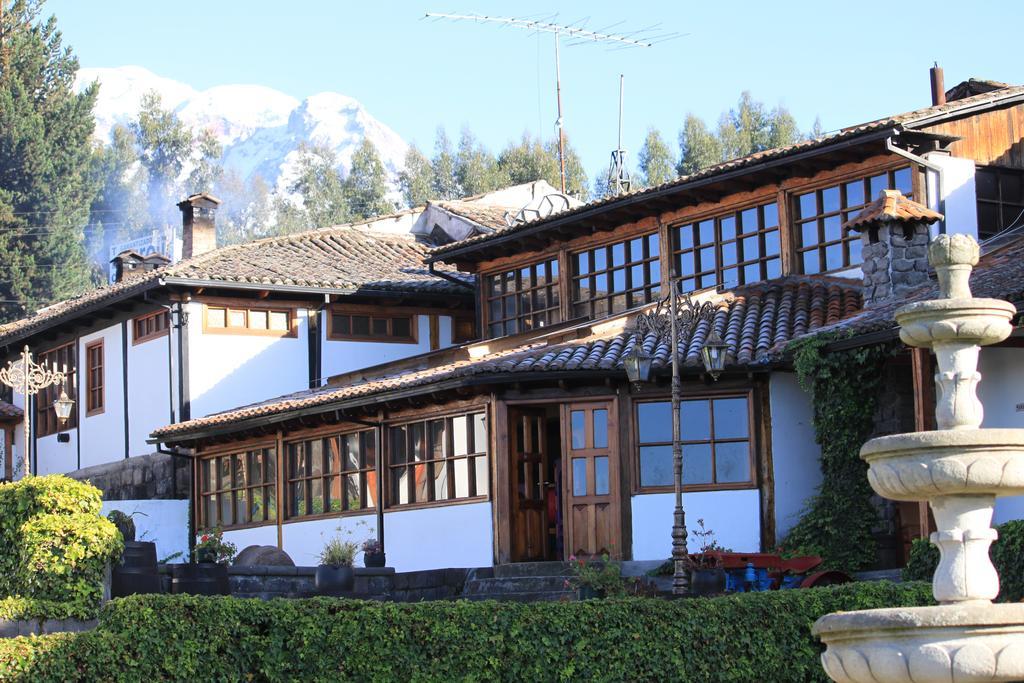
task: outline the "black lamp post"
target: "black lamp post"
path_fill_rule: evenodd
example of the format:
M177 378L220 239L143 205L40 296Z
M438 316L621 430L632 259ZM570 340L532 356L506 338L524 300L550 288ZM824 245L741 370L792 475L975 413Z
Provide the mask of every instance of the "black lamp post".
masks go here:
M684 594L689 592L687 538L685 512L682 501L683 469L680 416L681 392L680 359L678 349L681 331L685 329L688 338L700 320L708 320L712 327L716 306L710 301L696 302L687 294L679 293L679 280L673 280L667 297L668 313L664 312L664 300L652 311L638 315L636 323L636 340L632 350L623 360L628 379L636 386L649 381L652 358L642 350L642 337L653 330L660 339L667 330L670 336L672 373L671 392L673 477L675 500L672 531L673 593ZM706 369L715 381L724 369L727 347L713 328L700 352Z

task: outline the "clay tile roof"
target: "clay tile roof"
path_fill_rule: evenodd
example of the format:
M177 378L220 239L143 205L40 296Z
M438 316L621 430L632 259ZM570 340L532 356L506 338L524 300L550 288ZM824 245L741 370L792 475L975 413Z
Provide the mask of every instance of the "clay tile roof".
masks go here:
M375 376L353 384L308 390L181 423L166 426L153 432L153 438L173 437L263 417L346 402L369 403L385 392L420 387L431 392L439 382L452 381L463 383L473 378L520 373L623 371L623 359L637 342L631 331L612 331L548 344L536 336L515 348L474 359L466 359L423 368L390 370L387 364L375 369ZM861 306L861 281L827 276L790 276L741 288L717 296L714 321L703 321L680 338L678 349L687 367L701 368L700 349L713 328L727 344L727 368L761 368L779 360L788 342L801 334L838 321ZM671 355L669 340L652 333L641 339L644 350L653 357L652 367L657 370L669 368Z
M925 206L907 198L897 190L882 190L878 197L853 218L845 223L842 227L859 230L871 223L893 221L905 223L910 222L925 222L930 224L943 218L942 214L932 211Z
M14 420L23 418L23 413L22 409L6 401L0 399L0 420Z
M510 209L502 206L488 205L462 200L430 202L448 212L465 218L481 226L494 230L500 230L509 227L506 217Z
M634 201L637 197L659 193L672 188L684 189L691 182L745 168L760 163L789 156L867 134L897 128L915 129L987 105L997 106L1002 100L1024 96L1024 86L995 87L995 88L929 107L893 115L845 128L818 138L804 140L791 145L765 150L724 162L686 176L682 176L662 184L623 194L594 201L545 217L524 222L495 233L474 236L466 239L434 248L430 252L431 259L441 259L445 255L467 246L481 244L498 237L533 228L549 222L561 222L583 213L591 213L596 209Z
M379 232L357 225L342 225L223 247L175 264L138 274L118 283L109 284L39 310L34 315L0 326L0 345L14 335L23 335L70 317L94 306L127 298L170 281L186 284L193 282L254 285L288 288L316 289L408 293L465 293L464 288L430 273L424 262L427 247L408 235ZM438 269L458 277L458 271L446 267Z

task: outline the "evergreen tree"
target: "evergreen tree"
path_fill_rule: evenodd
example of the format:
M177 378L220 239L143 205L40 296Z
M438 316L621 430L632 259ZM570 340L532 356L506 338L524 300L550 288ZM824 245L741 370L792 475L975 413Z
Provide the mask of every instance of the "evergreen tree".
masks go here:
M236 244L267 236L270 227L272 206L270 189L260 174L254 174L247 183L235 171L231 170L224 173L215 187L214 194L224 202L217 216L217 241L219 245Z
M805 138L801 133L795 119L788 110L780 106L773 110L770 119L768 148L773 148L791 145Z
M591 195L592 199L602 199L606 197L610 194L614 179L610 168L608 169L602 169L595 178Z
M634 180L642 187L650 187L662 184L676 178L675 163L672 152L658 130L650 128L638 155L639 169L638 177Z
M685 119L683 127L679 134L680 158L677 167L678 174L682 176L692 174L722 161L722 147L717 137L710 131L702 120L693 114L688 114Z
M589 181L581 159L566 135L564 143L564 156L566 183L566 193L586 202L589 197ZM544 178L555 187L560 188L561 181L558 154L558 137L551 139L545 146L545 150L550 157L554 168L554 173Z
M177 225L176 205L180 198L179 178L193 154L193 137L191 132L173 112L164 108L159 94L153 90L142 96L138 119L130 125L135 137L140 160L147 173L148 202L151 218L159 225Z
M209 129L203 129L195 139L192 152L193 167L183 192L188 195L204 192L212 192L225 171L220 161L224 149L213 132Z
M557 188L560 184L557 156L553 158L546 150L539 139L534 139L528 132L523 134L519 141L509 143L498 156L498 166L510 185L516 185L546 179Z
M431 198L433 186L433 170L430 162L415 145L410 145L404 159L404 168L399 174L399 183L405 202L408 207L422 206Z
M455 161L455 176L461 196L467 196L476 195L495 190L504 185L501 172L496 158L477 141L467 126L461 132L459 146Z
M0 319L11 320L46 303L79 293L95 282L96 274L85 255L83 227L97 188L90 137L94 129L93 110L99 86L93 84L77 95L72 86L79 64L69 48L65 48L54 17L40 21L41 1L15 0L6 4L0 27L0 301Z
M455 199L462 196L456 175L455 155L452 150L451 144L443 127L438 127L435 143L435 154L432 160L433 178L432 194L434 199Z
M299 196L299 203L294 202L287 198L279 198L274 207L278 220L276 233L280 234L344 223L351 219L345 191L345 185L337 169L337 159L332 149L323 144L313 144L302 142L299 147L300 158L297 175L288 189Z
M113 127L109 146L97 145L92 171L99 191L90 208L90 218L87 230L88 254L98 264L105 264L109 258L108 248L114 243L126 241L136 236L149 222L146 194L145 173L139 162L134 136L127 127L119 124Z
M820 116L816 117L809 136L813 139L819 139L825 135L825 131L822 125L821 121Z
M387 214L393 212L395 208L392 202L386 198L387 190L386 173L382 162L372 142L365 136L353 155L350 172L343 184L343 192L351 217L355 219L364 219Z

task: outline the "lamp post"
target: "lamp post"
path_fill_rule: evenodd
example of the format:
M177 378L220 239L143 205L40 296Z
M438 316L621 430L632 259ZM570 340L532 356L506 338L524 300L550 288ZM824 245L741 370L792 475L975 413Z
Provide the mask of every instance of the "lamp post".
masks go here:
M30 473L29 451L28 447L31 423L30 398L45 388L58 384L62 385L61 394L52 406L62 427L69 418L74 402L66 393L66 384L67 369L66 365L59 371L55 365L49 367L34 363L28 345L23 350L20 360L10 362L6 368L0 368L0 381L25 397L23 415L23 450L22 459L23 467L21 473L17 471L17 461L12 468L12 479L16 479L19 474L26 476ZM0 460L0 474L5 470L5 464Z
M637 316L635 329L636 341L632 350L623 360L629 380L636 386L649 381L652 358L641 349L643 336L653 331L658 339L669 329L672 376L671 387L673 478L675 500L672 532L673 594L684 594L689 591L687 542L684 507L682 502L683 468L680 415L681 393L680 359L678 349L680 335L684 329L688 337L700 320L708 320L712 326L716 307L711 301L695 302L689 295L679 292L679 279L671 280L669 294L654 310ZM715 381L724 369L727 346L713 328L700 353L707 371ZM667 301L668 307L667 316L663 309Z

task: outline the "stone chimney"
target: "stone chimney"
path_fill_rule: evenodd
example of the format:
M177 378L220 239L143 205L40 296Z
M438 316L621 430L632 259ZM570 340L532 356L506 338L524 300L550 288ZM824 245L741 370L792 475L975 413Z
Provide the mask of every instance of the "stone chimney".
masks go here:
M864 307L869 307L903 294L928 281L927 247L930 237L930 225L942 219L943 215L906 198L897 190L883 190L877 199L863 209L861 213L846 223L843 227L861 232Z
M152 254L148 256L143 256L134 250L127 250L120 253L111 261L115 269L115 282L120 282L124 280L164 266L170 262L168 258L159 254Z
M223 202L209 193L200 193L188 197L177 205L182 212L183 224L183 239L182 258L187 259L211 251L217 247L216 240L215 215L217 207Z

